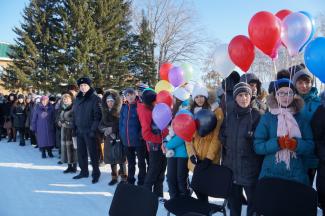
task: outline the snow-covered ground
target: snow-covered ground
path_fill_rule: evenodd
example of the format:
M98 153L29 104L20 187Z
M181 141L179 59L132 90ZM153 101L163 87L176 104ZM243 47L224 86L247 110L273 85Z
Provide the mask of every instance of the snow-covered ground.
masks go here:
M115 187L106 185L110 179L110 170L108 165L100 167L102 174L99 183L95 184L91 184L91 177L85 179L75 180L71 178L76 174L63 174L62 172L66 167L66 165L58 165L57 151L53 153L57 157L42 159L40 151L30 146L29 141L25 147L18 146L18 142L14 143L7 143L5 139L0 142L0 216L24 216L28 215L39 216L101 216L108 215L108 210L114 193ZM168 214L160 202L157 215L162 216ZM166 183L164 187L165 194L165 198L168 198ZM242 208L244 213L246 208Z

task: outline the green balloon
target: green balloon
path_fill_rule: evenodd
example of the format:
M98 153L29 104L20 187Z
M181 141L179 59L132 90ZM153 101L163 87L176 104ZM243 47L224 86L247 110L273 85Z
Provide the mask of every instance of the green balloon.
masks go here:
M184 80L185 82L189 82L192 79L193 75L193 66L192 68L191 64L185 63L181 65L182 70L183 68L184 76Z

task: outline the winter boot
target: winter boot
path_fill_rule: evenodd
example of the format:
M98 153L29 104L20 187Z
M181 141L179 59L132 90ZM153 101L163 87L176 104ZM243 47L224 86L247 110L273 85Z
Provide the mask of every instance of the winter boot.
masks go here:
M112 180L107 184L110 186L112 186L118 183L118 177L116 176L112 176Z
M46 156L45 149L42 149L41 153L42 151L42 158L46 158Z
M48 155L51 159L52 158L54 157L52 153L52 150L50 149L46 150L48 151Z
M77 171L77 165L78 164L74 163L73 162L71 172L74 173L78 172Z
M72 165L70 164L68 164L68 168L62 172L66 174L67 173L73 172L72 171Z

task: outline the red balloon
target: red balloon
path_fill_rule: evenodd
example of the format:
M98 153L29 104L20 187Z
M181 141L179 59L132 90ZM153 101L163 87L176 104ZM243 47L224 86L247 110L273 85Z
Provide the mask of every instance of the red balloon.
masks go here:
M164 103L170 107L172 107L173 103L173 98L171 94L167 91L165 90L160 91L157 95L156 100L157 105L159 103Z
M281 41L280 34L281 36L281 25L278 21L278 18L270 12L262 11L257 13L251 18L248 28L249 36L252 43L264 53L269 56L274 56L275 51L277 48L279 41Z
M285 9L279 11L274 15L276 16L281 20L282 20L287 16L292 13L292 11Z
M160 68L160 79L163 80L169 81L168 80L168 75L170 70L173 66L172 64L168 63L163 63Z
M235 37L234 37L229 44L228 48L228 52L231 59L233 63L239 67L242 71L247 72L249 69L254 60L255 56L255 48L249 38L243 35L239 35Z
M172 122L172 127L176 135L188 142L189 142L192 140L193 136L196 131L196 125L194 120L193 117L187 114L180 114L176 116Z

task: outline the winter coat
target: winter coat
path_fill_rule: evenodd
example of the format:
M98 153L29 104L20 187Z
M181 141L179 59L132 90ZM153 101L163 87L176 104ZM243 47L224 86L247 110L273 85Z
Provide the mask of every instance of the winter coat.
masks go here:
M120 112L119 121L119 132L124 146L133 147L139 147L144 145L144 144L141 139L141 125L139 119L137 109L139 103L137 98L136 102L132 104L126 103L123 104Z
M233 179L235 184L249 186L255 184L258 178L260 171L262 163L262 157L258 155L254 152L253 137L253 133L255 130L260 118L260 114L258 110L249 107L247 108L241 108L236 104L234 109L227 117L223 122L219 136L221 141L223 150L222 153L222 164L229 168L233 171Z
M260 121L255 131L254 148L255 152L260 155L264 155L264 158L261 172L259 178L268 177L273 177L296 181L306 184L309 184L309 180L307 174L307 170L303 163L302 156L312 154L314 150L314 145L312 133L310 125L306 123L306 120L303 115L299 112L303 106L303 99L296 95L293 103L297 113L293 115L298 124L302 137L300 138L295 138L297 141L297 146L296 150L297 158L290 158L290 169L288 170L284 162L276 163L276 154L280 149L278 142L277 129L278 120L276 115L274 115L269 112L262 116ZM269 95L267 103L270 109L279 107L278 106L277 102L273 94Z
M119 120L121 101L117 91L110 89L104 93L102 100L102 118L99 125L99 129L103 134L104 132L104 162L107 164L116 164L123 163L125 162L125 158L120 161L116 161L112 158L110 158L109 152L112 147L112 143L110 142L113 140L111 136L113 133L115 136L117 140L119 137ZM115 101L114 105L112 109L109 109L107 105L106 98L110 95L113 97ZM105 130L109 129L107 128L111 128L111 133L112 134L108 134L105 135Z
M31 101L28 105L27 103L26 106L25 111L26 115L25 128L29 128L30 127L31 119L31 109L33 108L33 104Z
M166 144L166 148L174 151L174 158L188 158L187 152L186 149L185 141L176 135L175 134Z
M44 147L53 147L55 143L55 124L54 109L52 105L48 104L47 106L43 106L42 104L38 104L35 108L33 115L32 122L32 128L31 128L36 134L38 146L41 148Z
M61 129L59 125L57 123L60 117L61 111L63 110L62 105L63 104L60 99L59 102L58 100L55 104L51 105L54 107L55 119L56 124L55 125L55 146L58 148L60 148L61 144Z
M75 128L77 134L88 134L93 138L95 138L99 123L101 119L101 101L100 99L93 88L90 88L86 93L85 95L80 91L77 95L73 105L74 123Z
M221 103L221 107L224 114L231 112L234 106L233 89L236 84L240 81L240 76L237 71L233 71L229 76L222 81L222 88L224 91L224 95L222 96Z
M306 124L310 124L312 118L315 112L321 103L318 95L318 91L317 88L313 87L312 87L310 91L307 95L301 95L301 96L304 100L305 105L304 106L301 112L302 112L305 117L307 121ZM315 153L313 154L308 156L304 156L304 163L307 168L317 168L318 164L318 160L316 155Z
M25 126L26 117L26 113L25 108L26 108L25 104L21 103L17 103L19 102L17 101L12 108L11 113L11 114L13 121L13 127L18 128L24 128Z
M320 161L325 164L325 92L323 92L321 96L321 104L317 109L314 114L311 121L311 126L313 131L314 139L316 147L316 153Z
M162 131L159 130L155 125L152 118L152 110L144 104L143 103L139 103L137 109L137 111L141 125L141 130L143 139L146 141L148 151L156 151L160 149L163 139L167 136L169 132L167 128Z
M186 142L186 146L187 152L189 157L193 155L197 155L199 160L203 160L206 158L210 159L214 164L220 164L221 144L219 138L219 134L220 130L223 120L223 113L221 108L218 108L214 111L217 119L217 125L214 130L204 137L200 137L198 133L196 132L194 136L194 141L192 142ZM193 171L194 169L194 165L189 159L188 166L189 170Z
M73 117L74 119L73 110L73 105L70 105L70 106L63 108L63 107L60 109L61 111L58 118L57 125L58 126L61 128L61 144L65 144L64 145L68 144L72 144L72 137L75 137L74 125L73 124L74 122Z

